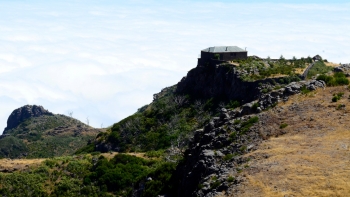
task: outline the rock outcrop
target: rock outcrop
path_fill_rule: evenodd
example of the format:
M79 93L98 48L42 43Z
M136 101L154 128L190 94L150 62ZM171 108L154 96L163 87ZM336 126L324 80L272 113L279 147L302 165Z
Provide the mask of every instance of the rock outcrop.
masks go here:
M243 164L247 161L241 156L251 150L262 140L256 129L244 126L253 117L247 116L237 119L232 118L236 115L230 110L222 109L220 117L215 117L202 129L195 131L194 135L185 154L184 162L178 166L177 174L183 175L179 177L179 187L178 196L216 196L219 192L226 191L234 184L239 184L244 178L238 174L244 168Z
M246 178L240 175L240 171L245 168L248 158L244 157L245 153L255 149L262 140L268 136L281 134L284 132L277 126L281 123L277 117L266 116L266 112L260 113L264 109L273 106L279 102L288 100L289 96L300 93L304 89L312 91L326 86L323 81L311 80L307 81L293 82L283 88L261 95L258 101L247 103L239 109L232 110L222 109L220 117L215 117L202 129L195 131L194 136L190 141L189 148L186 150L184 162L178 166L177 174L180 175L179 192L178 196L203 196L207 197L216 196L221 192L229 193ZM255 122L258 125L254 126Z
M291 95L297 94L302 92L302 89L313 91L319 88L325 88L326 86L325 82L321 80L308 80L310 81L305 81L293 82L289 84L284 87L267 93L261 94L260 95L259 99L253 101L248 103L246 103L239 108L232 111L231 114L234 118L252 114L259 113L263 110L265 110L275 105L279 102L284 102L288 100Z
M258 100L259 106L262 110L263 110L273 105L278 102L283 101L287 101L289 96L300 93L303 89L312 91L317 89L320 88L325 88L326 86L325 82L321 80L311 80L307 81L293 82L283 88L264 94L260 95L259 102Z
M186 95L188 94L202 99L209 99L213 97L217 98L221 98L221 100L238 100L244 103L257 99L260 92L259 88L259 81L251 82L245 82L239 78L239 71L233 67L225 66L225 64L221 64L219 65L197 66L197 67L189 71L186 77L183 78L177 85L176 93Z
M38 117L44 115L52 115L54 114L45 109L41 106L33 105L26 105L24 106L19 108L13 111L9 117L7 121L7 126L4 130L3 134L6 134L7 131L18 126L20 123L27 119L34 117Z
M342 64L339 66L334 68L334 71L337 72L343 72L348 78L350 75L350 64Z

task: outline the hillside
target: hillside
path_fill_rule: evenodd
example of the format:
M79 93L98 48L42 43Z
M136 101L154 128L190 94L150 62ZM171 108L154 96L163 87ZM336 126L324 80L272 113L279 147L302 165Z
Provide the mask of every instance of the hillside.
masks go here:
M174 172L174 166L164 167L171 164L166 162L166 158L160 159L156 157L141 156L147 160L152 160L158 164L139 163L141 169L147 166L148 172L130 182L136 186L127 190L136 192L140 189L138 185L147 183L145 189L151 192L142 196L154 196L152 192L167 191L175 196L300 196L344 196L350 189L348 183L350 178L347 174L349 165L347 160L350 138L347 127L349 108L348 110L350 91L347 86L320 88L314 91L292 95L286 103L281 102L273 108L258 114L236 117L232 116L233 110L223 110L220 116L200 130L196 131L183 160ZM49 194L74 195L88 196L88 191L100 196L117 194L115 188L109 188L107 178L104 174L109 168L91 167L95 165L113 165L101 162L110 154L113 160L113 155L107 152L102 158L97 152L93 155L82 155L75 157L64 157L48 160L41 164L37 162L20 171L4 174L0 177L0 185L6 186L5 181L9 185L17 176L35 176L30 172L36 172L40 169L46 171L47 175L42 174L42 179L35 183L41 187L27 191L45 192ZM345 93L337 102L332 102L333 94ZM34 180L26 179L21 181L24 187L28 184L32 185ZM97 168L101 174L101 178L91 178ZM10 187L2 193L15 192L15 187ZM84 169L79 175L74 170L77 164L79 169ZM162 179L158 174L160 171L169 178ZM106 194L100 184L106 184ZM69 188L64 189L63 184L68 184ZM130 196L126 193L118 193L123 196ZM91 182L84 181L88 176ZM20 162L15 160L11 162L16 164ZM151 177L152 181L147 181L147 177ZM171 188L164 189L165 184ZM159 184L160 179L165 183ZM173 173L171 178L168 173ZM192 184L195 189L191 190ZM48 178L58 176L54 179ZM156 184L152 187L150 183Z
M62 115L52 113L39 106L31 106L27 105L17 109L12 112L8 120L8 124L4 132L0 137L0 157L19 158L19 157L32 158L43 158L73 154L76 150L87 144L87 142L95 137L100 130L91 127L73 118Z
M47 160L0 160L0 168L6 169L0 175L0 195L79 196L228 196L344 196L350 189L348 176L344 176L349 166L346 159L349 142L347 131L347 117L350 94L347 70L350 65L336 66L321 59L315 61L311 59L269 60L251 58L244 61L214 65L199 65L193 69L176 85L165 88L159 93L154 95L154 102L140 108L136 113L116 123L105 132L99 132L95 139L75 152L74 156L55 157ZM48 147L49 138L55 141L75 134L79 136L89 131L89 127L68 117L61 115L43 114L20 122L16 127L7 130L4 139L18 139L18 145L6 147L19 148L23 143L27 149L40 146ZM308 70L303 81L296 71L296 66ZM42 134L39 139L30 139L38 134ZM61 151L56 146L52 154ZM271 62L263 68L260 63ZM85 128L79 134L78 128ZM62 140L62 145L68 143ZM39 144L44 140L46 144ZM293 69L287 68L289 64Z
M296 73L296 68L306 68L310 63L314 65L309 71L309 78L313 77L317 74L323 74L331 71L334 67L326 66L323 61L313 61L312 58L306 58L287 60L282 57L277 60L261 59L254 56L244 60L239 60L238 63L226 63L218 64L200 65L190 70L187 74L180 82L173 86L165 88L159 93L154 95L154 99L152 103L141 108L134 114L114 124L108 132L99 134L93 143L79 151L80 153L97 151L104 152L113 151L124 152L164 150L170 147L174 149L183 151L188 144L188 140L193 135L193 131L202 127L209 122L210 118L219 115L221 108L232 109L240 107L245 110L238 112L245 114L263 110L279 100L281 98L275 95L271 95L269 93L287 86L292 82L296 82L300 81L302 76ZM287 99L289 94L294 94L293 85L284 94L279 96ZM301 86L307 86L312 85L314 89L323 84L301 84ZM260 96L268 95L270 96L262 100ZM254 105L258 99L260 103ZM272 75L280 75L276 78Z
M282 123L286 125L283 129L284 136L275 136L267 140L260 144L256 151L252 151L245 156L251 160L246 164L249 166L242 174L246 177L246 181L238 187L233 196L347 196L350 192L350 180L349 171L350 165L348 160L349 156L350 135L348 125L350 119L349 115L350 111L349 105L350 91L349 87L345 86L339 87L331 87L313 92L306 95L297 95L289 100L288 102L279 104L274 110L269 111L266 115L270 116L274 116ZM344 93L341 99L336 102L332 102L333 94Z

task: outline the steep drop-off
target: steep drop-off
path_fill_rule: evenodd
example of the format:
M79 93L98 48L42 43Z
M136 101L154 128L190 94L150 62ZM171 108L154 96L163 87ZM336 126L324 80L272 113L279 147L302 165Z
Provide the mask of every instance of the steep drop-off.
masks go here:
M220 65L198 66L188 72L187 76L182 79L177 85L176 93L185 95L188 94L201 99L219 98L222 100L238 100L244 103L249 102L258 98L260 92L258 84L260 83L260 81L250 82L245 82L240 79L236 69L232 66L228 66L224 64Z

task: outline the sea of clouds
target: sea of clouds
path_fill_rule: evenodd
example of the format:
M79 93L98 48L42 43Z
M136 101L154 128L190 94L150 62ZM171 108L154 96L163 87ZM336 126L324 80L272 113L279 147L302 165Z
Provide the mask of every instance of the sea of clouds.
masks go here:
M304 4L242 3L183 1L165 1L161 3L153 1L74 1L63 0L61 1L0 1L0 134L6 126L7 118L13 110L27 104L41 105L53 113L67 114L72 110L74 116L85 123L88 118L91 126L98 127L106 127L134 113L139 108L151 102L154 94L163 88L177 83L191 68L195 67L200 50L212 46L235 45L248 50L248 54L264 57L279 58L282 53L285 58L314 56L318 54L330 61L346 63L350 62L350 4Z

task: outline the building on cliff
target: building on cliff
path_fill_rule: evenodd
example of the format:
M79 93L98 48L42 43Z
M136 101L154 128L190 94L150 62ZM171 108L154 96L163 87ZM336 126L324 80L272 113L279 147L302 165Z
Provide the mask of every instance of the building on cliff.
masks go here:
M201 50L201 54L199 59L198 57L198 65L204 65L208 63L219 63L227 61L230 61L238 59L247 59L247 51L236 46L213 46L215 47L211 47Z

